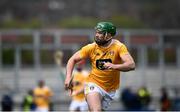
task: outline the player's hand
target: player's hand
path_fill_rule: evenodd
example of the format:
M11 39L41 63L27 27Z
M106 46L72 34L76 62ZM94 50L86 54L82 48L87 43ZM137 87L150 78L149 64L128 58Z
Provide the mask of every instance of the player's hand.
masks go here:
M68 90L70 95L71 95L73 91L72 87L73 89L73 83L72 85L71 79L66 79L64 84L65 88L65 90Z
M105 62L103 66L106 68L104 69L115 69L115 65L109 62Z

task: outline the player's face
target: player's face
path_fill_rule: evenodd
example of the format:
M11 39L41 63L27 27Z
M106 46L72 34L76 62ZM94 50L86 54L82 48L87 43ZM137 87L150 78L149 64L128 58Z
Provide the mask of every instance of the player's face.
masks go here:
M95 38L99 40L104 40L105 34L103 32L97 30L96 29Z
M102 32L98 30L96 30L94 39L97 44L101 46L102 46L108 43L109 39L108 40L109 36L107 33Z

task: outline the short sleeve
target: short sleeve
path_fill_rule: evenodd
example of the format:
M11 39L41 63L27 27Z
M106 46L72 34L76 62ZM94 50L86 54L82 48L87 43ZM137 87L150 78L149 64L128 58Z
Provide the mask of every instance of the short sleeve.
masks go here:
M85 46L80 49L80 54L81 58L86 58L90 56L91 48L92 50L92 46L93 45L89 44Z
M129 53L127 48L123 43L120 47L119 55L121 56L125 54L128 54Z

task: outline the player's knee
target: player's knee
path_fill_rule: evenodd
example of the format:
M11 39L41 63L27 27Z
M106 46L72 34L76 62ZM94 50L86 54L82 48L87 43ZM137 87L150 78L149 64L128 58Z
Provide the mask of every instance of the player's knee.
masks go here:
M102 110L101 106L89 106L89 110L92 111L101 111Z

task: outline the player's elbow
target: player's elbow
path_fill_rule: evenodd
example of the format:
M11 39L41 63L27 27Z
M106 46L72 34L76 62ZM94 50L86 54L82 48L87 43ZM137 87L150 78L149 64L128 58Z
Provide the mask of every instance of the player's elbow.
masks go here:
M134 61L130 61L126 63L126 72L129 71L135 70L135 65Z
M124 69L121 69L121 71L126 72L130 71L135 70L135 63L133 62L129 62L124 65L126 65Z
M129 71L134 70L135 70L135 64L136 63L132 62L130 63L129 64Z

